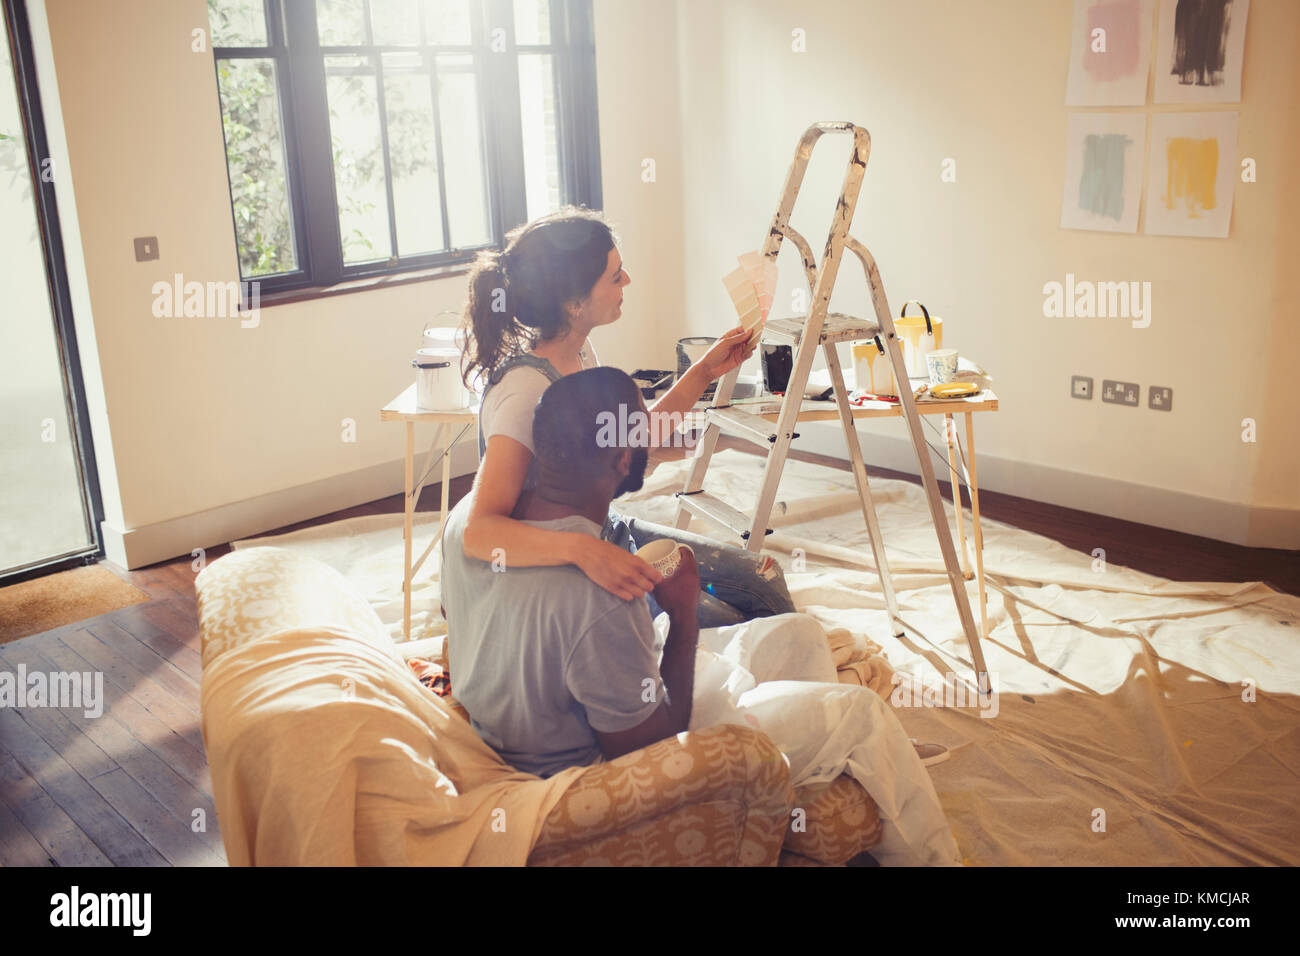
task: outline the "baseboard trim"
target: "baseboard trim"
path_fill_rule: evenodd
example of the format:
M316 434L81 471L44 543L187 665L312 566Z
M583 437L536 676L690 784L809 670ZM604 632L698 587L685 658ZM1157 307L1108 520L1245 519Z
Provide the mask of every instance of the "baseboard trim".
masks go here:
M983 489L1250 547L1300 550L1300 509L1257 507L1042 465L1009 460L986 452L979 454L978 484ZM102 522L106 559L132 570L246 537L402 492L404 461L400 459L175 519L126 530ZM864 452L872 465L919 476L912 445L906 439L863 432ZM806 427L795 446L800 450L844 459L843 438L838 426L817 424ZM454 445L450 456L453 477L472 473L478 466L477 445L468 441ZM947 480L946 468L935 470L940 480Z
M196 548L209 548L403 492L404 488L404 459L399 459L193 514L127 530L102 522L106 558L127 570L133 570L183 555L191 555ZM461 441L451 448L451 473L455 478L475 471L479 463L475 441ZM415 465L420 466L424 456L420 454Z
M978 451L978 482L979 488L1100 515L1104 515L1248 547L1300 550L1300 509L1257 507L1106 477L1075 472L1051 466L1012 460ZM865 457L871 465L916 476L920 474L912 444L905 438L860 432ZM794 448L845 460L844 436L837 424L818 424L804 428ZM947 469L932 458L939 480L948 481ZM928 438L942 447L942 439L926 432Z

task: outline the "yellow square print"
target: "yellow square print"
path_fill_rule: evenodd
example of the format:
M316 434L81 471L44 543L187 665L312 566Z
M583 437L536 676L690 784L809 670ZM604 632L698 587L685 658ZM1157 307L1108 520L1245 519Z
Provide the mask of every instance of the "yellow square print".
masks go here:
M1215 209L1217 205L1215 192L1219 161L1219 143L1217 138L1196 139L1188 137L1176 137L1166 140L1167 186L1162 198L1167 209L1173 210L1184 204L1188 218L1200 218L1202 211Z

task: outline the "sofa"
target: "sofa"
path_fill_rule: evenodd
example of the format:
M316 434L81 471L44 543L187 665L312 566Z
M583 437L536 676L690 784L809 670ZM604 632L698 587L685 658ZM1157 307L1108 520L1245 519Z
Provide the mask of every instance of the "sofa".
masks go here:
M282 548L258 547L232 552L207 566L196 579L202 644L202 732L211 767L215 805L229 861L238 865L364 864L433 865L475 864L720 866L725 865L840 865L878 844L882 830L875 803L851 777L795 792L783 757L767 736L747 726L721 725L678 735L608 762L573 769L546 781L510 768L476 736L460 706L423 686L405 661L417 647L395 644L367 601L337 572L324 563Z

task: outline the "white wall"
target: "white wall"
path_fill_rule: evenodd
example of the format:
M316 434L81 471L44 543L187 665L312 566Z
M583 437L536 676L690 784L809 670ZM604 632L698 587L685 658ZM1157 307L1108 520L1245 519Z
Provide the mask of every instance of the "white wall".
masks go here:
M49 125L61 131L52 150L67 175L58 186L77 321L105 500L105 530L110 559L134 567L402 490L403 428L379 422L379 409L411 382L409 356L426 321L464 304L465 276L263 308L258 328L242 328L236 319L154 318L152 284L181 272L187 281L230 281L239 278L212 54L191 51L191 30L207 26L205 0L49 0L31 3ZM666 239L679 220L675 201L681 178L675 98L645 92L642 75L671 50L674 36L653 12L641 8L632 16L598 20L602 139L605 152L605 208L620 229L637 293L619 326L595 338L601 358L612 365L669 365L680 325L680 255ZM156 262L135 263L132 238L157 235L161 257ZM639 179L641 155L660 155L661 185L650 190ZM476 457L469 443L455 458L458 472L472 469ZM344 418L357 422L355 444L342 441ZM631 95L638 97L637 116L624 108Z
M823 0L796 5L774 0L678 0L687 298L693 332L716 332L731 315L719 278L764 238L801 130L817 120L849 120L870 129L873 146L852 232L874 253L895 315L905 299L919 298L945 320L945 342L986 365L995 377L1001 410L977 420L982 486L1243 543L1300 548L1300 431L1288 395L1300 352L1300 302L1291 273L1300 258L1300 198L1291 173L1300 143L1299 5L1291 0L1255 0L1250 9L1239 133L1241 155L1257 159L1259 182L1237 185L1230 240L1184 239L1065 231L1059 228L1067 117L1064 101L1072 7L1070 0ZM1042 314L1044 282L1064 280L1067 272L1096 281L1150 280L1155 310L1150 328L1136 329L1125 319L1047 319ZM792 222L820 255L847 156L847 138L827 138L818 146ZM1141 409L1069 398L1071 373L1142 383ZM866 425L868 460L904 468L912 454L897 421ZM870 315L860 270L852 259L843 264L832 309ZM795 250L782 250L781 304L799 279ZM1144 407L1149 384L1174 388L1172 413ZM811 445L831 452L844 441L824 428ZM1249 416L1258 422L1258 443L1243 444L1241 421ZM940 181L941 162L956 159L957 183ZM791 52L793 29L806 30L807 53Z
M763 237L798 134L814 119L850 119L871 129L874 145L854 232L874 251L893 303L919 296L949 321L949 342L992 368L1004 410L979 423L982 485L1150 521L1152 506L1113 500L1117 480L1174 507L1158 520L1197 522L1190 499L1228 508L1209 532L1244 541L1252 513L1257 537L1297 528L1295 424L1285 393L1297 351L1296 295L1283 270L1297 258L1297 196L1282 185L1300 145L1294 41L1300 6L1285 0L1252 3L1241 127L1242 152L1259 162L1260 183L1238 187L1231 241L1104 236L1058 230L1066 114L1062 105L1071 4L1066 1L827 0L797 5L768 0L594 0L604 208L619 231L632 283L621 322L595 336L602 360L625 367L671 367L676 338L725 328L731 312L718 278ZM191 52L191 30L206 25L205 0L34 0L30 5L53 150L62 171L59 198L113 559L136 566L401 490L402 429L378 422L378 409L409 382L408 354L426 320L463 304L466 283L458 277L266 308L256 330L221 319L155 319L151 284L176 272L200 281L234 280L237 268L212 55ZM1100 279L1150 279L1158 302L1152 328L1132 331L1123 321L1042 319L1042 284L1070 272ZM1072 372L1173 386L1176 411L1166 414L1066 398ZM819 250L842 170L842 155L815 155L807 199L794 221ZM848 266L836 308L861 309L865 287ZM158 235L162 259L136 264L131 239ZM1239 421L1248 414L1259 421L1260 443L1241 445ZM959 182L940 184L939 161L957 158ZM807 30L808 53L789 52L793 27ZM357 442L341 441L342 419L357 420ZM1217 350L1203 344L1210 336L1230 336L1234 347ZM656 160L656 181L642 182L643 159ZM794 280L793 259L784 263L783 295ZM897 442L874 460L887 465Z

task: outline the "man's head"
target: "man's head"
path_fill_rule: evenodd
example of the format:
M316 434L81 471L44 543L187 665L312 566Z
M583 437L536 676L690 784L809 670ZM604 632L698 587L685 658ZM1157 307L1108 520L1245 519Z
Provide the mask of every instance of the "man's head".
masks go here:
M576 494L590 501L603 501L603 508L617 496L641 489L648 461L649 417L639 389L632 378L617 368L599 367L562 377L548 388L537 405L533 425L534 450L539 469L539 492L551 499L554 492L563 490L568 501Z

